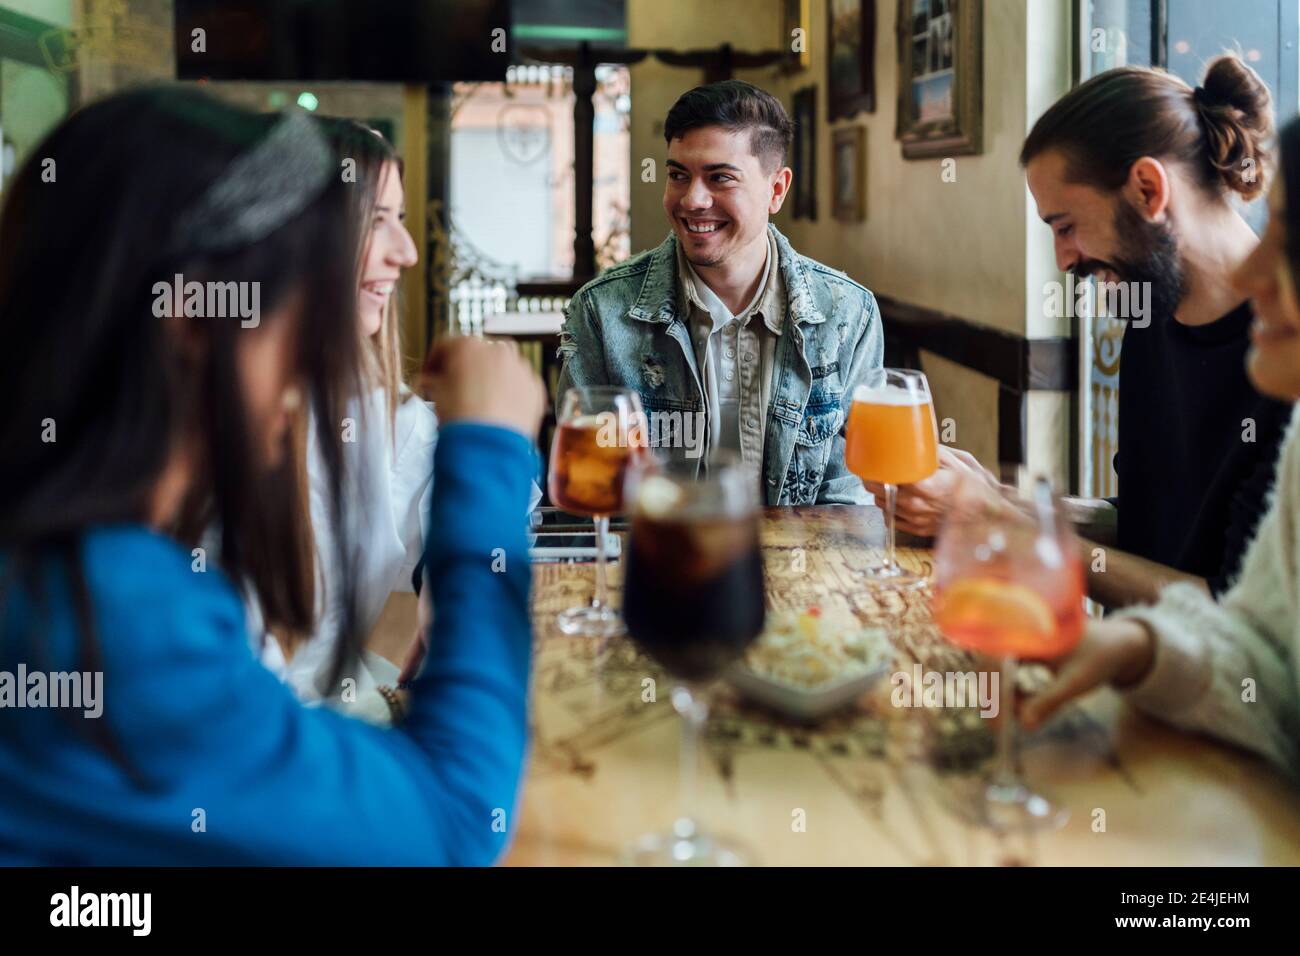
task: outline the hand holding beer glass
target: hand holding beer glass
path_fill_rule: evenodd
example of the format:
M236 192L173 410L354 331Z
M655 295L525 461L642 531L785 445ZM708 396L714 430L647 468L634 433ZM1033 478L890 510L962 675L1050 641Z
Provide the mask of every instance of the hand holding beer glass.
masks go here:
M563 634L605 638L622 632L623 626L618 612L608 606L606 579L606 544L609 516L623 512L624 483L629 465L648 452L648 437L645 416L636 391L615 387L571 387L564 396L551 450L548 489L552 503L563 510L593 516L596 539L596 589L591 605L569 609L559 614L558 625Z
M895 536L897 486L917 482L934 474L938 467L937 427L927 380L922 372L902 369L878 369L872 381L855 389L848 421L846 439L846 467L864 481L883 484L886 489L886 558L883 563L868 569L865 576L874 583L895 588L913 588L923 583L924 578L903 569L896 561Z

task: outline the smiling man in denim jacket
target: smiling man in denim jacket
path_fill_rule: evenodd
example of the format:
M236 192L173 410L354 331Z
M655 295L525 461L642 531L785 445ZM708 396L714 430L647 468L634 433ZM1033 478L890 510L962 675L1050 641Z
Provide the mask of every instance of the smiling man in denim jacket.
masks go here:
M763 90L738 80L697 87L680 97L666 117L667 169L663 206L673 232L663 243L611 269L576 292L568 308L559 352L564 358L558 397L570 386L622 385L638 392L650 419L651 443L697 459L707 450L731 449L760 471L767 504L869 503L870 497L844 464L844 427L853 390L882 365L883 334L874 295L842 273L798 254L767 219L782 207L793 176L785 161L793 127L781 103Z

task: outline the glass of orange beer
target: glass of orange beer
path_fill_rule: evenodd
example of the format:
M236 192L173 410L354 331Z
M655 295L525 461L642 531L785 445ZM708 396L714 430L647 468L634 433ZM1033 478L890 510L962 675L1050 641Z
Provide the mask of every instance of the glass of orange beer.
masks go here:
M883 563L868 569L865 577L876 583L897 588L918 587L925 579L902 568L896 561L895 542L895 515L897 486L919 481L933 474L938 468L937 445L937 427L927 379L922 372L902 369L879 369L873 380L855 390L848 418L846 438L846 467L865 482L874 482L886 486L886 557Z
M629 468L648 455L648 428L638 394L633 390L616 387L577 387L568 389L562 402L550 456L548 490L552 503L565 511L593 516L596 537L596 579L594 596L590 605L568 609L559 615L558 623L562 633L604 638L623 632L622 616L607 603L605 547L610 516L624 511L624 488Z
M1021 778L1015 757L1015 685L1018 660L1052 660L1072 651L1085 630L1084 575L1079 546L1046 479L1039 478L1029 507L1017 506L975 488L968 478L959 486L936 546L933 607L934 622L949 641L967 650L1000 659L999 756L980 797L956 808L973 822L1001 831L1059 827L1068 819L1068 811L1029 787Z

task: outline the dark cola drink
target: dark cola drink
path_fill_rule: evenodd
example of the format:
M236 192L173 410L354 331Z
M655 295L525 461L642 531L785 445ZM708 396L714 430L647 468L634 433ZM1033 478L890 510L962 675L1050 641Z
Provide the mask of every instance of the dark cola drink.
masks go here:
M653 517L639 510L633 517L624 578L624 621L635 643L680 680L700 683L715 679L729 664L738 659L763 630L765 612L762 567L756 518L752 513L738 517L671 514Z

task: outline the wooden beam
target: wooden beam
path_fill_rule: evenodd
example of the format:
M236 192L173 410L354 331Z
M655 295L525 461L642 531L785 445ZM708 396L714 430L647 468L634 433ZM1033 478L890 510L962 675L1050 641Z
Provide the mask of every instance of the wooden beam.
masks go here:
M1064 337L1028 339L943 312L877 294L886 337L913 348L922 348L992 378L1013 391L1047 390L1070 391L1077 387L1077 341Z
M876 295L884 327L887 361L919 366L918 352L922 349L991 378L998 382L997 414L997 446L999 463L1007 469L1004 479L1026 461L1026 397L1030 391L1068 391L1073 403L1078 381L1077 340L1064 337L1029 339L946 313L881 295ZM1073 431L1071 437L1071 461L1078 455Z
M428 89L423 86L408 84L403 87L402 104L402 134L401 153L405 169L404 183L407 226L414 241L419 259L419 267L406 270L401 281L403 307L401 335L407 371L427 353L429 345L429 290L428 273L429 253L427 208L429 182Z
M595 70L598 62L588 44L584 43L580 45L577 61L573 66L574 120L575 222L574 251L574 279L584 281L594 278L596 271L596 253L593 235L594 221L594 95L596 88Z

